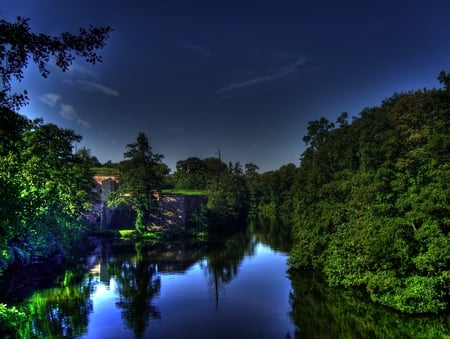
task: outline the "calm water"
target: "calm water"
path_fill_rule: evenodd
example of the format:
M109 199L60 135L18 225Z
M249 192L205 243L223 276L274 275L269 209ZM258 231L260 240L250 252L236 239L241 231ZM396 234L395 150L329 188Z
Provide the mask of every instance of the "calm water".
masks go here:
M253 224L243 232L208 244L176 243L155 248L140 244L120 246L106 244L87 260L92 270L76 283L69 283L71 274L66 274L64 286L37 292L21 306L30 314L30 328L22 332L22 336L52 338L66 337L79 338L441 338L450 338L450 321L448 316L430 317L407 317L373 304L362 294L328 287L318 275L289 272L286 264L290 233L278 223Z

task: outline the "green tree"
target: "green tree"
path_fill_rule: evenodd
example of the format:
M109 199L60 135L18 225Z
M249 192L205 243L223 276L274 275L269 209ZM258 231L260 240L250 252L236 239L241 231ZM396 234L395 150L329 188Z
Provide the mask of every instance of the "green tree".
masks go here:
M144 233L149 225L150 212L156 200L153 193L161 191L163 183L163 174L161 170L161 160L164 155L153 153L147 137L144 133L139 133L136 142L126 145L127 149L124 155L125 160L121 162L120 171L121 169L121 176L118 190L111 196L109 203L111 205L116 206L122 203L129 205L136 211L137 215L135 224L137 232Z
M174 174L174 177L176 181L175 188L180 189L184 189L201 190L206 189L209 175L206 165L202 160L196 157L190 157L185 160L181 160L176 163L176 170Z
M309 146L302 155L301 164L297 172L292 190L294 234L295 240L289 261L294 268L313 268L324 272L330 285L365 288L373 300L407 313L427 313L444 311L448 306L450 255L450 244L448 236L450 228L450 185L448 181L450 155L450 102L448 98L447 88L436 90L424 90L394 95L383 102L380 107L367 108L349 125L344 114L337 118L339 127L335 129L325 118L310 123L305 141ZM440 81L446 83L447 76L441 72Z
M73 145L82 138L71 130L58 128L55 124L45 124L39 119L32 121L11 112L6 114L11 124L7 125L7 130L0 126L0 134L4 136L13 134L11 140L3 145L0 157L1 174L0 194L1 203L0 211L2 231L0 238L1 251L0 262L0 269L4 269L14 261L26 263L34 256L45 256L55 252L65 253L82 230L81 222L84 211L88 209L91 184L89 165L83 158L82 154L73 154Z

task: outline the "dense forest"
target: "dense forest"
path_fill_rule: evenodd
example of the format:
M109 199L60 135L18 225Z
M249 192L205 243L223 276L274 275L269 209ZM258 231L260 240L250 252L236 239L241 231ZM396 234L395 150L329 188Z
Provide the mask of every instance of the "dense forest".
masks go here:
M308 132L304 139L308 146L301 156L301 164L297 171L291 193L295 243L289 262L292 268L322 270L331 285L364 288L373 300L407 313L438 312L447 309L449 300L450 271L450 77L442 71L438 79L445 85L444 89L422 90L394 95L383 102L380 107L366 108L350 124L344 112L337 120L338 126L324 118L309 123Z
M198 228L214 231L245 223L251 217L278 217L289 220L293 227L294 245L290 254L289 265L295 270L314 270L323 272L331 285L362 288L377 302L407 313L435 313L448 310L450 279L450 76L442 71L438 78L444 88L396 94L382 102L380 106L365 109L350 121L347 113L342 113L334 123L325 118L310 122L304 140L307 146L300 158L300 165L287 164L274 171L259 173L256 164L224 163L220 156L201 159L194 157L178 161L173 175L162 161L163 155L154 153L144 133L139 133L135 142L128 145L122 162L104 164L103 168L115 167L120 174L121 186L111 200L111 204L128 204L137 212L136 231L142 234L148 233L148 214L155 201L152 192L165 189L197 190L208 196L208 203L195 213L192 221ZM103 47L110 29L82 31L81 37L68 36L60 41L30 34L27 20L20 20L16 25L0 22L8 50L3 48L2 61L9 57L9 66L0 68L4 88L0 94L0 274L12 266L29 264L55 254L68 255L73 244L80 240L87 232L84 215L95 201L92 195L92 168L103 167L87 148L74 152L74 145L82 139L73 131L37 120L31 120L15 112L27 102L26 94L11 93L11 77L20 79L30 53L43 75L47 76L46 64L52 56L58 58L60 69L67 69L74 57L67 50L94 62L98 60L94 50Z

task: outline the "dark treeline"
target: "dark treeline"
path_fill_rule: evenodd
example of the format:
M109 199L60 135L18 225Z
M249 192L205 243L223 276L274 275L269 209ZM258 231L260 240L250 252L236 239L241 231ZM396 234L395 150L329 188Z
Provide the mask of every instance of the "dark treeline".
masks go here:
M308 146L301 157L301 165L297 171L291 191L292 217L295 241L289 262L293 268L322 270L331 285L362 287L369 293L372 300L408 313L438 312L447 309L449 300L450 264L450 77L442 71L438 79L445 85L444 89L422 90L394 95L383 102L380 107L366 108L350 124L344 112L337 120L336 125L324 118L309 123L308 132L304 139Z
M137 211L136 231L146 233L149 210L154 201L151 193L166 188L203 190L208 196L208 204L194 216L197 226L218 230L250 217L260 216L289 218L294 226L294 243L289 262L293 269L311 269L322 271L331 285L362 288L377 302L410 313L426 313L447 310L450 297L450 76L442 71L438 78L445 88L395 94L377 107L365 109L350 122L346 113L342 113L335 123L323 118L309 123L305 140L307 147L301 156L300 167L289 163L277 170L259 174L255 164L223 163L219 156L204 159L190 158L178 162L174 174L169 176L162 155L153 152L144 133L139 134L135 142L128 145L122 162L104 164L120 174L121 186L110 202L128 204ZM94 63L102 59L95 53L105 45L111 31L110 27L81 30L79 36L68 33L55 37L31 33L27 19L18 18L16 24L0 20L0 76L3 87L0 96L0 274L11 265L31 263L56 253L66 253L70 246L84 234L83 215L94 201L92 195L92 168L101 166L87 149L73 152L74 144L82 138L72 131L38 120L32 121L15 112L27 103L27 93L12 93L12 79L21 80L29 59L36 62L43 77L48 76L47 64L52 57L60 69L67 70L75 57L85 58L87 62Z

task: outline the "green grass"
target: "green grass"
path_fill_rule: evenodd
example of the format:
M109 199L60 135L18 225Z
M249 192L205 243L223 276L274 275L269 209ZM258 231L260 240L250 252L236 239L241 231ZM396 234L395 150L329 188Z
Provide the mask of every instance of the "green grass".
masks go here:
M133 229L121 229L119 231L121 238L126 239L128 239L132 237L136 231Z
M163 194L167 194L184 195L192 196L201 195L207 195L207 191L205 190L196 190L178 189L167 189L162 191Z
M120 176L120 172L119 170L114 168L98 167L93 167L92 169L91 167L91 171L94 175L105 176Z

